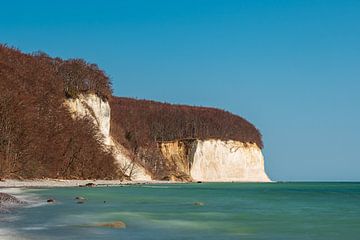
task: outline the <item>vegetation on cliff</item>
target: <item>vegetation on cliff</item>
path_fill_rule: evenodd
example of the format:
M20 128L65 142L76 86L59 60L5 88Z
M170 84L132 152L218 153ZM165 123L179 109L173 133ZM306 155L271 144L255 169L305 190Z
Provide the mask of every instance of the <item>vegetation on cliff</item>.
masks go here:
M90 65L81 60L74 60L64 61L58 58L51 58L41 53L31 55L0 45L0 178L36 178L40 177L81 179L92 178L116 178L120 177L111 154L105 151L91 121L84 119L73 119L63 104L65 97L76 97L78 93L91 92L95 93L103 98L107 98L111 96L110 84L105 74L94 65Z

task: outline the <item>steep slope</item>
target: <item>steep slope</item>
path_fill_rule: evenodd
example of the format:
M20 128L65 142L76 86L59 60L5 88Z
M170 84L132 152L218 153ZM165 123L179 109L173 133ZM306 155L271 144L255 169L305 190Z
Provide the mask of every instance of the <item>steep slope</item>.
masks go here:
M144 181L151 180L151 177L144 168L144 167L132 160L129 156L130 155L126 149L115 141L110 134L110 114L111 110L108 102L103 100L95 94L90 94L84 95L80 94L77 98L73 99L67 99L65 103L68 107L70 111L73 115L73 117L81 119L87 117L91 119L94 125L98 131L97 133L102 140L101 140L104 145L104 151L107 151L112 154L116 161L117 166L128 179L139 181L140 180Z
M88 119L72 119L68 110L63 104L66 98L74 98L80 93L94 93L104 99L108 98L111 94L110 84L107 77L95 65L91 65L81 60L74 60L64 61L58 58L54 59L42 54L24 54L17 50L0 45L0 178L58 178L79 179L98 178L107 179L122 178L122 174L115 165L113 156L109 152L103 151L103 145L101 139L93 125Z

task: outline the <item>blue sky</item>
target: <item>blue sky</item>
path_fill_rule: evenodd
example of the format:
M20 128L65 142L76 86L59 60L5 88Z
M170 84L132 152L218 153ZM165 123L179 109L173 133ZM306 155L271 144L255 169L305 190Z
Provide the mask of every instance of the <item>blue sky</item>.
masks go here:
M360 1L304 0L231 1L227 0L178 0L80 1L13 1L1 2L0 25L0 42L17 47L26 53L40 50L64 58L83 58L90 62L97 63L112 79L115 95L134 97L177 103L218 107L239 114L255 124L264 135L266 164L267 171L273 180L360 180L360 159L358 150L359 144L360 124Z

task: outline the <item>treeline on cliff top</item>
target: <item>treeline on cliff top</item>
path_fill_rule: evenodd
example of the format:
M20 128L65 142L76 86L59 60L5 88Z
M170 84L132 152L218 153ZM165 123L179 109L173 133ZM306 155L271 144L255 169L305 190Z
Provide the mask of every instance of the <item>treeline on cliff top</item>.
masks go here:
M128 98L114 97L110 100L112 112L112 124L121 126L124 136L133 147L140 146L145 146L152 142L159 142L170 141L180 139L210 139L235 140L247 143L255 143L261 148L263 147L262 136L255 126L241 117L220 109L205 107L198 107L183 105L175 105L153 101L132 99Z
M96 130L89 119L77 119L73 120L69 112L63 104L66 97L75 97L81 93L95 93L105 99L111 97L111 89L109 81L105 74L94 65L89 64L82 60L71 60L65 61L58 58L51 58L42 53L31 54L24 54L17 50L0 45L0 178L36 178L43 177L56 178L87 179L91 178L114 179L123 176L117 170L112 155L104 150Z

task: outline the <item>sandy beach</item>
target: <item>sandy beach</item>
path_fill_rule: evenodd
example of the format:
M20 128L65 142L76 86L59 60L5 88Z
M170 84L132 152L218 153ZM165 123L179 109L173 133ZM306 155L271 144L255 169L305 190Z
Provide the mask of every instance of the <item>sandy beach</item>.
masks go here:
M92 183L98 186L113 186L125 185L148 184L163 184L180 183L182 182L166 181L131 181L109 180L73 180L51 179L45 179L23 180L8 179L6 180L0 181L0 188L33 188L47 187L45 188L52 187L73 187L84 186L87 184Z

